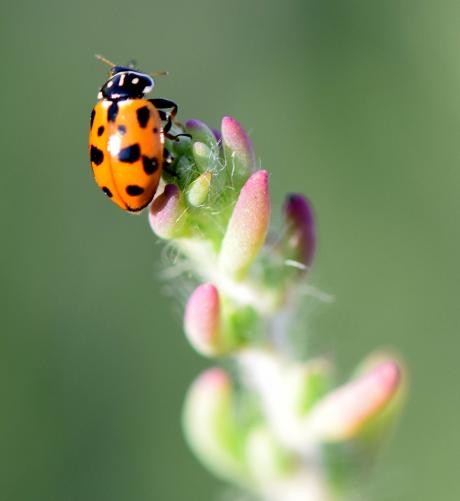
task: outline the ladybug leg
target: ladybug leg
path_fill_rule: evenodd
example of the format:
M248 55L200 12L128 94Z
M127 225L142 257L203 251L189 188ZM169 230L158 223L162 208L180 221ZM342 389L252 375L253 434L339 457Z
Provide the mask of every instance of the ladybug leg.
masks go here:
M168 132L164 130L164 135L169 139L176 141L176 142L180 140L177 138L183 137L187 137L190 139L192 138L190 134L184 133L179 134L175 135L171 134Z
M177 114L178 108L177 104L173 101L161 98L156 98L148 100L158 109L161 119L166 122L163 128L164 135L170 139L174 139L168 134L171 127L174 119ZM171 110L167 112L163 110Z
M171 110L169 113L171 120L173 120L177 114L178 108L177 104L174 102L170 100L161 98L156 98L148 100L159 110Z
M161 119L166 122L163 128L163 132L166 137L177 142L179 137L184 136L191 138L190 134L184 134L186 133L175 135L169 133L172 126L174 119L177 115L178 107L176 103L170 100L165 99L161 98L157 98L148 100L158 109ZM163 110L171 110L167 112Z

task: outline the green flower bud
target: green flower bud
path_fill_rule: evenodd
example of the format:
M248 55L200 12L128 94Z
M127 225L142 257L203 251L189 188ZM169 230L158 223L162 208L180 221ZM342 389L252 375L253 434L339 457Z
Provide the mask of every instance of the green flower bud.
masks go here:
M245 483L248 478L244 457L244 431L238 426L233 413L233 390L229 377L223 370L215 368L205 372L194 382L187 396L184 411L183 423L186 437L189 444L199 459L212 471L220 477L241 483Z
M192 182L187 192L187 201L192 205L196 207L203 205L206 201L208 197L211 183L212 179L212 174L209 170L200 175L196 180Z

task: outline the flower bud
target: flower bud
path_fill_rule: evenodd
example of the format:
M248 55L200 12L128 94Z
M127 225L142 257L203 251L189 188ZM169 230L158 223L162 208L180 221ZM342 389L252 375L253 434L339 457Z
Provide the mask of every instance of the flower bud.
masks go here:
M303 195L297 194L290 194L286 199L283 210L287 226L286 245L285 243L287 257L308 268L311 264L314 256L315 250L316 236L313 211L309 202Z
M200 175L190 186L187 192L187 199L190 204L196 207L203 205L206 201L208 197L209 192L212 178L212 174L209 170Z
M239 428L235 420L233 411L234 399L232 386L228 376L222 369L214 368L203 373L193 384L187 395L184 411L183 424L187 441L197 456L209 469L222 478L241 482L245 481L247 474L241 445L244 438L243 430Z
M227 167L227 170L241 176L246 176L256 167L256 159L253 147L248 135L238 121L231 117L224 117L221 124L222 138Z
M206 144L211 150L215 150L217 146L217 142L215 136L213 132L207 125L202 122L198 120L192 119L194 120L188 120L185 125L186 132L190 134L193 142L201 142Z
M394 361L386 361L366 373L362 376L348 383L334 391L318 402L311 412L308 422L308 429L315 437L328 442L335 442L349 439L359 434L368 422L382 411L393 398L400 385L400 369Z
M184 318L184 328L187 338L196 351L205 356L219 356L238 349L247 344L249 339L257 332L257 317L251 307L236 306L232 302L223 300L219 296L217 288L211 284L202 284L196 288L187 302Z
M400 374L400 382L394 395L388 405L372 419L366 426L361 438L365 440L370 445L374 446L374 448L378 447L392 429L395 422L401 411L407 393L408 379L407 371L403 363L396 354L385 351L376 351L368 356L358 367L355 372L357 376L367 373L382 364L390 361L397 362Z
M185 311L184 322L184 327L187 338L194 348L200 353L207 356L216 355L222 348L220 305L218 292L215 286L211 284L203 284L196 288L188 300Z
M237 279L241 279L244 275L265 241L270 215L270 203L267 171L261 170L251 175L242 188L230 219L222 244L219 259L219 265L223 271Z
M200 172L204 172L212 170L215 168L215 158L211 150L205 143L199 142L195 142L193 145L193 154L195 162Z
M179 188L173 184L166 185L162 194L155 198L150 208L149 215L149 219L150 225L154 232L160 237L166 239L176 238L183 235L186 218L186 210L182 200Z
M222 141L222 134L220 130L213 128L212 131L215 137L216 141L220 144Z

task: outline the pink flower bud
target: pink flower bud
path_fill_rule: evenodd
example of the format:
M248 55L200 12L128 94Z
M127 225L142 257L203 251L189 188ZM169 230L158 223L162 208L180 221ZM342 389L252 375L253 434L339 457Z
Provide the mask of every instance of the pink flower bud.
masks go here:
M186 306L184 320L184 328L188 339L194 348L200 353L204 355L209 356L217 354L220 350L222 342L220 334L220 308L219 295L215 286L211 284L203 284L196 288L190 297Z
M219 259L221 269L238 279L242 278L264 243L268 229L270 214L270 202L267 171L261 170L251 175L242 188L231 217L222 243Z
M189 392L188 399L198 401L203 405L198 406L202 408L212 403L213 399L216 404L218 399L221 402L228 399L232 389L232 385L229 377L226 372L222 369L216 367L207 370L200 375L194 382Z
M170 239L178 237L182 235L185 221L186 219L185 208L181 198L181 194L179 189L175 184L170 184L165 186L164 192L155 199L150 207L149 218L150 225L153 231L160 237L166 239Z
M224 117L221 124L222 140L229 170L230 170L234 167L239 171L249 172L256 167L256 159L251 140L241 125L233 117Z
M284 206L284 213L287 226L287 242L288 252L292 258L308 268L311 265L315 251L316 236L313 211L309 202L302 194L290 194L286 199Z
M393 398L399 387L401 378L399 366L393 361L387 361L377 366L360 377L334 391L324 398L313 408L309 418L308 428L317 438L327 441L342 441L356 436L370 420L379 414Z

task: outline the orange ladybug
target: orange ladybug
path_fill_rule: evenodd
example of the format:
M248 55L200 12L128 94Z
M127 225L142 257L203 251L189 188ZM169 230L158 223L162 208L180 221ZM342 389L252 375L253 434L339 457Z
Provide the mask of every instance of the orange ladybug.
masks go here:
M133 212L140 211L150 203L156 192L162 173L164 164L171 161L170 155L164 148L165 136L174 139L178 137L168 134L177 111L177 106L174 102L164 99L145 99L145 95L154 88L154 80L151 75L140 72L129 66L116 66L100 56L95 57L111 65L110 75L98 94L99 101L92 110L90 123L89 150L91 165L96 182L105 194L122 209ZM171 110L166 114L165 109Z

